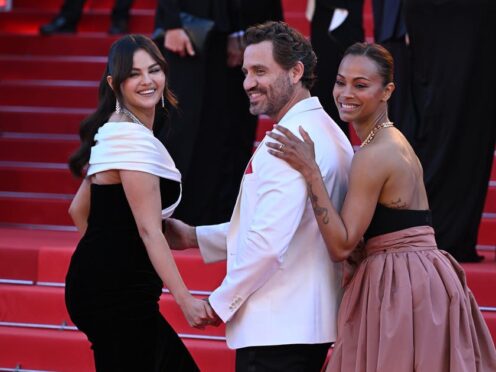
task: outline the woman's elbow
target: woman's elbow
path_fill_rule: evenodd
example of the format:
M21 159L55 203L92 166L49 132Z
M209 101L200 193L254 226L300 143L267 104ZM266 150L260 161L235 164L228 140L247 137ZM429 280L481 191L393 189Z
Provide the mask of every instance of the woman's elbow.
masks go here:
M69 215L73 221L77 220L78 212L78 211L77 207L73 204L72 203L69 207L68 212Z
M329 247L328 245L328 249L330 256L331 260L334 262L340 262L346 260L350 255L351 254L353 249L348 248L350 247L342 246L338 247L334 246L335 247Z
M343 261L347 259L349 255L350 254L345 254L341 252L330 252L330 256L332 261L338 263Z

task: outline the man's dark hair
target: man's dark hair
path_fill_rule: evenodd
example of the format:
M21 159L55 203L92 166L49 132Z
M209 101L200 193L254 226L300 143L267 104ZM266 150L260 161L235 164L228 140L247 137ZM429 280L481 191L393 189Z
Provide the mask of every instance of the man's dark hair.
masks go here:
M275 61L286 70L288 70L295 66L299 60L304 66L304 72L301 81L304 87L311 89L316 79L315 73L315 69L317 58L310 43L301 33L282 22L269 21L252 27L246 31L245 36L246 45L258 44L264 41L268 41L272 42L273 48L273 56Z

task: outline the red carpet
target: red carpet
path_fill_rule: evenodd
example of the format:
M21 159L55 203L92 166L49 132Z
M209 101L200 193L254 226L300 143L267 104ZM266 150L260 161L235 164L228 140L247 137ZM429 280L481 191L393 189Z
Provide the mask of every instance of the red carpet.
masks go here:
M38 26L56 16L62 0L15 0L13 12L0 14L0 351L0 370L21 368L34 370L84 372L94 370L89 344L84 335L73 329L64 306L63 284L70 258L78 239L68 215L67 209L80 181L71 176L65 164L69 155L77 146L79 121L94 109L97 99L97 85L104 67L109 46L117 38L106 35L113 0L88 1L77 34L42 37L37 34ZM496 165L492 164L492 176L479 235L479 243L486 257L484 264L464 264L468 282L480 305L484 307L484 317L496 339L496 297L493 293L496 280L496 216ZM169 294L164 293L160 302L160 309L181 336L204 372L229 372L234 370L234 352L228 349L223 338L224 326L200 331L190 328ZM225 264L204 265L196 249L173 253L188 287L199 297L205 296L221 282L225 272ZM156 0L135 0L131 15L130 31L151 34ZM305 0L283 0L286 21L308 35L310 26L304 17ZM370 41L372 33L371 1L367 0L364 11L366 35ZM263 116L259 121L257 140L261 139L273 124ZM352 142L359 143L355 135Z

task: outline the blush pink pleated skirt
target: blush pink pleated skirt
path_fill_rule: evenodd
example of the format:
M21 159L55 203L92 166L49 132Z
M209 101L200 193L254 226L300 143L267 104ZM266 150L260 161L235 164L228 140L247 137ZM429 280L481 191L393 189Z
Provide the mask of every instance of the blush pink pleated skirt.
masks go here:
M338 317L338 338L326 371L334 372L496 372L496 351L490 334L471 291L467 286L464 271L448 253L437 249L433 228L426 226L420 226L382 235L370 239L365 247L367 255L358 267L351 280L346 286Z

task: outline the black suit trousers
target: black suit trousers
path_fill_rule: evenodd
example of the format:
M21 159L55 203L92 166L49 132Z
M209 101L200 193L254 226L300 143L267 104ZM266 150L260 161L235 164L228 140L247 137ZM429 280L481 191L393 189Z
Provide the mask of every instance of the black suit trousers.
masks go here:
M60 14L62 17L66 18L69 23L77 24L81 17L84 5L87 0L65 0L62 6ZM127 20L129 16L129 11L131 7L133 0L116 0L112 12L112 20L114 21L122 19Z
M330 342L323 344L296 344L268 346L260 346L241 348L236 350L236 372L320 372L322 368L330 346Z

